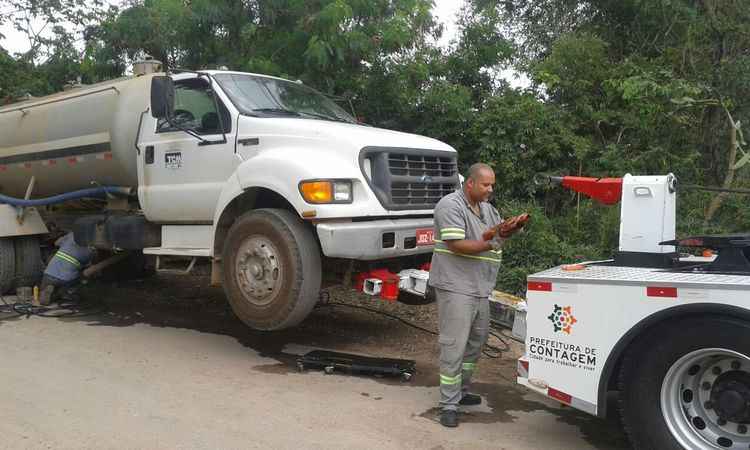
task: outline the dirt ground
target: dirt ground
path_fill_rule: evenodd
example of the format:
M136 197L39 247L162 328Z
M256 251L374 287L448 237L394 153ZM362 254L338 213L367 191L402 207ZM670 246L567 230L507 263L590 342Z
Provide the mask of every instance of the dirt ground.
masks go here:
M509 346L492 337L490 344L504 350L498 359L481 358L474 390L484 397L484 405L464 409L459 429L448 430L436 423L437 382L437 337L380 314L332 303L372 308L395 315L431 330L436 330L436 305L414 306L391 304L340 289L328 290L325 301L299 328L273 333L253 332L236 319L228 307L221 289L209 287L207 276L161 276L125 282L93 282L83 289L83 299L98 305L84 316L61 318L0 316L0 425L0 448L381 448L625 449L629 447L616 419L605 421L562 406L532 393L515 383L516 360L522 346L507 339ZM417 373L411 381L339 374L325 375L317 371L297 372L296 356L314 348L417 361Z

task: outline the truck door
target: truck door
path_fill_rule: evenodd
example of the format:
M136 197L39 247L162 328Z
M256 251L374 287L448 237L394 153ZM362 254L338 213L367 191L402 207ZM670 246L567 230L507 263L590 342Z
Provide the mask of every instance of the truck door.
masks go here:
M221 94L214 91L206 77L193 76L186 78L175 80L175 108L171 123L164 119L155 119L149 114L144 114L139 143L138 171L139 181L139 199L144 213L148 219L155 222L182 223L211 223L220 192L240 161L235 154L235 130L233 117L237 112L230 111L231 105L223 100ZM226 143L223 139L221 127L222 122L226 136ZM198 138L180 129L192 131Z

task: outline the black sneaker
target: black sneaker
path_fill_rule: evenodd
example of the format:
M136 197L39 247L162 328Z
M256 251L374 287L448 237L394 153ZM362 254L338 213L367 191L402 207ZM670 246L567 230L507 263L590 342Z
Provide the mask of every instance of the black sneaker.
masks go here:
M459 402L460 405L467 406L480 405L482 402L481 396L477 394L469 393L464 394Z
M458 414L456 410L442 410L440 416L440 422L442 426L449 427L458 427Z

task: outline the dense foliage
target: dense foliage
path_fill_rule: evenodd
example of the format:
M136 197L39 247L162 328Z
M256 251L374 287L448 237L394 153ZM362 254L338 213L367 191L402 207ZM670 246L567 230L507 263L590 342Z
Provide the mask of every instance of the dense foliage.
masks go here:
M77 79L87 84L124 75L133 61L148 54L174 67L199 68L223 67L300 79L328 94L370 124L424 134L447 142L459 150L462 167L479 160L490 163L498 172L497 202L504 215L529 210L534 218L527 231L508 246L499 286L508 291L522 293L525 274L571 259L608 257L617 246L619 210L533 183L535 173L605 176L674 172L684 185L748 186L748 158L741 128L750 114L750 4L745 0L469 0L459 19L460 33L446 50L435 43L442 30L432 16L431 0L132 0L116 8L81 0L5 0L0 7L0 22L11 23L29 36L30 52L12 55L0 49L0 101L48 94ZM750 231L750 210L747 198L685 189L680 194L678 234ZM498 75L510 67L529 76L530 86L514 87ZM30 21L46 21L53 34L36 35Z

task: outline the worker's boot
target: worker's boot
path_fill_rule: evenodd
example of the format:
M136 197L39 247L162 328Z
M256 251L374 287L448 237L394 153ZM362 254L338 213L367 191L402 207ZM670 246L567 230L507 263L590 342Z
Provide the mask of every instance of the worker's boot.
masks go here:
M477 394L469 393L464 393L458 405L467 406L480 405L482 402L481 396Z
M458 427L458 412L455 410L442 409L440 416L440 422L442 426L449 427Z
M39 298L39 303L44 306L48 305L52 303L55 286L51 285L45 285L41 290Z

